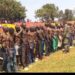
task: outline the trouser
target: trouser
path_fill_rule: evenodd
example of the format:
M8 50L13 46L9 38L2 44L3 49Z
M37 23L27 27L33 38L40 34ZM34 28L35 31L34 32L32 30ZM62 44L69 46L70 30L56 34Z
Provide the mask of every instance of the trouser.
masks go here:
M48 47L49 45L49 54L52 50L52 40L50 40L49 43Z
M4 49L0 47L0 57L3 57L3 52L2 49Z
M12 57L10 56L7 57L7 72L16 72L17 67L16 64L16 52L14 48L12 49L13 53L12 51Z
M36 57L39 57L37 58L42 59L41 53L40 52L39 48L40 47L36 48L36 52L34 53L36 53Z
M20 56L18 55L16 55L16 62L18 66L20 62Z
M3 56L2 54L3 58L2 69L5 71L7 71L7 59L6 48L2 47L1 49Z
M5 71L7 71L7 55L4 51L3 54L3 62L2 67L3 65L2 69Z
M41 40L39 44L40 44L39 47L40 55L42 58L44 51L44 40Z
M44 42L46 41L42 40L41 47L41 53L43 57L44 49Z
M22 56L22 48L23 47L19 46L18 53L20 54L16 55L17 65L21 64L22 66L22 58L21 60Z
M34 57L34 49L30 49L29 55L29 59L30 63L33 63L35 58Z
M67 42L65 43L64 44L64 51L67 52L69 51L70 44L69 40L70 41L68 37L66 37L65 39L64 37L64 42L66 38Z
M75 46L75 35L73 35L73 38L72 45Z
M29 51L27 47L28 46L23 45L22 48L22 66L25 67L29 65L29 59L30 57L29 54L30 56Z
M64 52L69 52L69 45L67 44L65 44L64 48Z
M47 57L50 53L49 41L48 43L47 41L46 46L46 55Z
M22 46L20 46L19 51L19 56L18 60L21 65L22 65Z
M50 53L51 52L50 41L47 41L47 39L45 43L46 49L46 55L47 57Z
M35 54L35 58L36 57L40 59L42 59L41 53L40 50L40 43L38 41L36 44Z
M25 52L25 48L26 47L22 46L22 55L21 53L22 61L22 66L25 67L26 63L25 64L26 57Z
M73 36L70 36L69 39L70 46L72 46L73 38Z
M39 57L42 59L44 51L44 41L40 41L39 46Z
M13 72L13 58L8 57L7 69L7 72Z

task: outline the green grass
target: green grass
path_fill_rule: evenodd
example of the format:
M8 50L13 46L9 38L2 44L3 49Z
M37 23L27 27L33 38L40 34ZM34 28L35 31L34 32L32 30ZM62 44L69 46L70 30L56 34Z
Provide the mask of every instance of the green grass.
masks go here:
M75 48L71 48L69 53L66 54L61 51L61 50L51 54L50 56L46 57L45 56L43 60L40 60L32 64L32 68L31 66L28 71L21 70L21 72L75 72Z

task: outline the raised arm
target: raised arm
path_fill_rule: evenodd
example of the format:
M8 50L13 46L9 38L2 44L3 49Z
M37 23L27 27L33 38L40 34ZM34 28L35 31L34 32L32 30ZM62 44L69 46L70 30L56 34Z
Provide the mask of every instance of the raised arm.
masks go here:
M16 37L17 36L20 35L23 30L20 26L20 31L19 32L15 32Z

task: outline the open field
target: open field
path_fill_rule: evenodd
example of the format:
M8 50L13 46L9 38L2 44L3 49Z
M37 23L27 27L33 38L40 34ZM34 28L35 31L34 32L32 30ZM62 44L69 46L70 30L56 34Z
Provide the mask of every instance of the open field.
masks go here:
M61 50L51 54L50 56L46 57L45 56L43 60L40 60L34 63L30 66L28 71L22 70L20 71L23 72L75 72L75 48L73 47L71 48L69 53L63 53Z

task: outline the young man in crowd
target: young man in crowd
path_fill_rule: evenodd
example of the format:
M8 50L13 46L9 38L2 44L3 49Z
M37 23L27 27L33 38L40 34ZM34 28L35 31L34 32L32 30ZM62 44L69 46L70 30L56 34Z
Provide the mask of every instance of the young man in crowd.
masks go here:
M37 58L42 59L42 55L41 44L42 35L41 34L40 28L37 27L35 35L36 35L35 38L36 36L35 41L35 54Z
M46 51L45 49L46 53L45 55L48 56L50 55L50 51L51 45L50 44L51 42L50 31L49 25L47 25L46 28L45 32L44 30L45 36L45 43Z
M64 30L63 41L64 47L64 51L62 52L66 52L64 53L69 52L70 42L69 43L70 35L69 31L70 27L67 25L65 25Z
M29 38L28 42L29 40L29 50L30 48L29 53L29 62L30 64L34 62L35 58L34 57L34 28L30 28L30 31L28 32Z
M56 27L51 28L51 26L49 25L42 27L37 27L35 31L33 28L29 28L29 29L24 26L26 25L22 25L22 27L16 27L16 31L14 33L14 30L10 28L11 29L8 29L4 30L4 32L2 36L0 34L0 44L2 44L3 58L3 66L6 70L8 72L15 72L16 70L16 65L18 66L20 62L23 67L23 69L28 70L29 65L33 63L35 60L35 58L42 59L44 55L44 53L45 51L45 55L48 56L49 56L51 51L53 51L53 52L57 50L59 46L60 48L63 44L64 50L65 48L64 52L68 52L69 50L69 46L73 44L72 43L73 38L71 36L72 33L67 30L68 29L67 26L64 28L64 33L65 33L63 36L63 32L59 27L59 29ZM70 44L69 42L70 39ZM72 27L71 29L73 29Z
M30 50L29 41L28 29L26 28L27 29L23 29L22 38L22 65L25 70L28 70L29 62L29 54Z
M7 54L5 44L8 31L8 28L3 28L2 41L2 48L1 48L3 56L3 62L2 67L3 71L7 71Z
M44 51L44 47L45 41L44 36L43 27L40 27L40 52L42 57L43 57Z
M52 42L53 51L55 52L58 48L58 41L57 32L58 31L54 30Z
M14 40L15 44L14 45L16 52L16 57L17 67L21 64L22 64L21 55L22 57L21 52L22 54L21 49L21 45L22 41L21 36L23 30L22 27L20 27L16 26L16 31L14 33ZM19 68L17 68L17 69L18 69Z
M9 28L7 33L5 30L5 32L3 32L7 34L3 34L5 35L3 37L3 45L2 43L4 50L5 48L5 59L6 65L5 63L6 68L6 72L16 72L16 52L14 46L14 30L11 28Z

